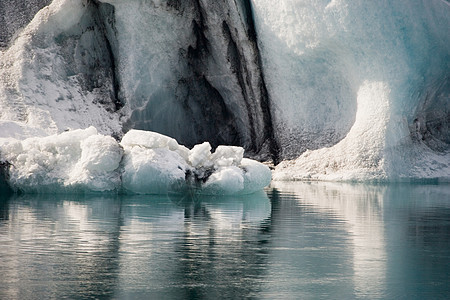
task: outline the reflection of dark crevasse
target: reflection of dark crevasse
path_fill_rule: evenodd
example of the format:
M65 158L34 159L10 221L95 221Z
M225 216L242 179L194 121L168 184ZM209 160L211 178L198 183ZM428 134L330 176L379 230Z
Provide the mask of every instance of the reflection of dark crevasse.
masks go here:
M119 274L120 264L119 254L121 249L121 244L120 240L121 236L122 228L124 224L122 209L123 203L122 199L117 199L118 204L118 208L114 213L112 217L116 220L116 224L112 227L110 232L108 234L108 242L105 255L103 260L99 262L104 271L102 274L107 278L99 278L98 282L99 282L97 291L99 292L99 296L109 295L114 296L114 289L117 285L119 281L117 274ZM105 284L109 282L111 284Z
M95 299L105 299L114 298L117 286L120 281L119 277L120 271L120 257L121 243L120 239L122 230L124 223L122 211L122 199L108 199L108 210L103 210L104 217L108 218L108 227L98 233L98 237L102 239L102 244L94 255L85 256L83 252L77 253L77 258L84 258L84 262L80 262L78 271L75 276L85 279L86 284L78 286L72 290L73 294L67 294L68 298L80 298L80 294L84 297ZM98 200L87 198L90 210L92 210Z
M1 228L2 221L6 221L10 219L10 200L12 197L12 193L6 192L0 189L0 226Z
M408 215L408 233L409 241L416 245L420 245L423 249L444 249L450 247L450 221L450 208L441 207L439 208L432 208L414 211Z
M259 285L258 279L265 276L265 269L260 266L267 264L268 251L266 246L268 236L262 236L257 229L245 225L237 234L233 228L233 237L227 241L220 237L221 230L216 229L220 222L210 211L210 206L215 207L215 201L208 203L192 199L184 203L184 221L185 229L180 238L175 241L176 264L175 281L185 288L181 290L182 295L178 298L199 299L208 298L249 298L258 291ZM191 230L198 226L204 230L201 235ZM227 267L232 263L237 261L242 262L239 266ZM226 285L219 285L215 284L218 280L229 283ZM230 289L229 285L233 285L235 289ZM233 238L238 237L239 241ZM240 278L245 278L244 282Z
M269 218L264 221L261 225L260 227L260 231L262 234L266 234L268 235L273 234L274 229L278 220L281 204L281 194L277 189L273 189L268 192L268 196L270 200L271 206L271 210Z

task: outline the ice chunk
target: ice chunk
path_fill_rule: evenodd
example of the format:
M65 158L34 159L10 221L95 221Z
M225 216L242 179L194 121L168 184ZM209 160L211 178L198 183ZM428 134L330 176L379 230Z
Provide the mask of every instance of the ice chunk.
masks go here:
M162 194L178 190L178 188L184 184L185 180L185 173L188 168L185 160L177 153L168 149L162 148L151 149L137 146L125 150L123 163L124 167L122 177L123 188L128 191L135 193L146 194Z
M269 167L263 164L253 160L244 158L241 162L240 166L244 171L244 189L243 193L249 194L257 191L268 185L271 181L272 175Z
M172 138L152 132L131 129L123 138L120 144L113 137L100 135L94 127L76 130L41 138L30 138L22 141L10 138L4 139L0 145L0 161L11 167L4 169L9 172L9 184L13 189L25 192L75 192L98 191L120 191L143 194L162 194L170 192L184 192L189 189L201 194L247 194L261 189L269 183L271 178L271 171L260 163L242 158L244 150L239 147L219 146L215 153L211 154L211 146L206 142L196 146L190 150L180 145Z
M163 135L151 132L138 130L131 130L123 138L121 144L125 151L122 177L124 190L136 193L161 193L185 191L190 189L200 194L248 194L261 189L270 183L271 175L270 169L259 162L243 159L244 149L240 147L226 146L219 146L214 153L211 153L211 145L207 142L197 145L190 150L178 144L175 140Z
M93 135L82 141L81 142L82 154L79 162L81 167L90 171L105 171L110 172L118 168L122 157L122 151L118 146L116 141L112 137L106 136L97 135Z
M213 162L211 160L211 147L209 143L208 142L204 142L204 143L196 145L190 150L189 155L189 163L195 168L199 168L204 167L208 168L213 166Z
M234 166L238 166L243 158L244 150L242 147L230 146L218 146L213 155L212 154L212 159L216 168L223 167Z
M138 130L130 130L122 139L121 143L122 147L126 148L130 148L136 146L143 147L151 149L162 148L166 148L177 153L186 160L188 159L189 149L184 146L178 144L176 140L170 137L154 132L150 131Z
M154 132L149 131L137 130L131 130L122 138L121 145L124 147L130 147L137 146L149 148L151 149L156 148L167 148L173 151L178 149L179 146L176 140L167 136Z
M211 194L235 194L240 192L244 190L244 180L243 173L244 173L242 169L234 166L228 167L223 167L219 169L210 176L206 182L204 186L204 192Z
M84 190L100 191L117 189L120 185L120 174L116 172L122 157L122 150L116 141L111 137L98 135L97 130L93 127L82 130L76 130L41 138L30 138L23 141L13 140L1 146L1 158L11 164L9 178L10 184L13 188L27 192L54 192Z
M125 151L123 162L122 184L124 189L131 192L145 194L160 194L175 190L181 185L183 185L185 180L185 174L189 167L186 160L188 150L184 146L180 146L174 139L154 132L138 130L130 130L122 139L121 144Z
M80 159L69 176L68 184L73 185L80 185L94 191L99 191L112 190L120 186L120 182L119 173L114 171L119 168L123 153L123 150L113 138L109 136L93 135L81 141L80 146L82 150Z
M223 167L220 168L209 177L205 184L202 193L207 194L219 194L223 195L236 194L250 194L260 190L271 182L271 170L265 165L256 161L244 158L239 165L239 167L235 166Z

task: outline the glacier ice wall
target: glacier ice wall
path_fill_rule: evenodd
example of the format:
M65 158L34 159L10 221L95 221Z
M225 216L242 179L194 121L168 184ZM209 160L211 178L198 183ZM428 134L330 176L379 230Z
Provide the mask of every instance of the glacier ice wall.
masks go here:
M295 161L287 161L279 165L275 174L275 179L387 179L449 177L450 172L449 139L450 134L448 128L450 116L449 94L450 22L448 1L410 1L404 2L378 1L374 2L337 0L327 1L258 0L252 2L263 60L267 85L273 104L274 127L285 157L295 157L299 152L307 151Z
M8 124L9 128L20 126L23 132L33 128L44 129L43 135L68 129L83 128L90 124L94 125L103 133L119 135L122 128L126 131L133 128L157 131L172 136L189 146L208 140L215 147L220 144L241 145L253 153L271 153L274 158L279 153L273 136L270 105L262 73L249 2L225 0L211 2L202 0L176 1L66 0L54 0L48 7L44 7L25 28L16 32L17 37L0 57L3 71L0 98L8 108L1 120L15 120L21 124ZM35 117L31 108L41 106L48 115ZM43 2L35 5L35 9L42 6ZM4 5L11 10L12 4Z
M3 103L2 127L12 136L44 135L94 125L103 133L118 135L123 123L126 131L131 128L149 129L168 134L189 145L208 140L215 146L222 143L240 145L253 152L271 152L274 158L278 153L273 133L268 95L264 85L250 9L249 1L131 1L55 0L48 7L44 7L25 28L14 33L19 36L1 54L2 69L0 99ZM8 17L5 23L12 31L29 20L30 11L36 11L47 3L42 1L17 8L9 1L2 4ZM16 25L10 20L21 14L25 14Z
M51 0L30 0L26 1L6 0L2 0L0 3L0 27L3 30L0 30L0 49L8 46L15 35L20 29L28 24L39 10L51 3Z
M44 136L93 125L100 133L119 137L132 128L156 131L173 137L189 147L207 140L215 147L220 144L241 145L253 156L261 159L286 160L275 169L274 179L311 179L339 180L356 179L449 178L450 144L449 66L450 46L448 0L415 0L402 3L335 0L238 0L139 0L34 0L19 6L8 0L0 3L0 25L12 24L0 36L0 137L26 138L32 136Z
M119 104L115 96L115 75L112 67L114 63L111 57L109 44L106 39L104 26L97 8L91 1L57 0L39 11L33 19L19 34L9 47L0 52L0 117L1 137L10 136L18 138L52 134L69 129L85 128L93 124L104 134L117 134L121 132L119 119L120 115L116 112Z
M124 112L128 117L124 129L133 128L152 130L171 136L189 146L208 140L214 147L221 144L241 145L254 153L258 152L263 148L271 148L273 154L277 154L270 117L268 98L260 68L258 51L252 25L248 23L252 16L248 1L235 1L227 0L213 1L197 0L175 1L138 1L100 0L114 6L114 24L110 31L110 40L116 40L114 49L120 83L120 98L125 104Z

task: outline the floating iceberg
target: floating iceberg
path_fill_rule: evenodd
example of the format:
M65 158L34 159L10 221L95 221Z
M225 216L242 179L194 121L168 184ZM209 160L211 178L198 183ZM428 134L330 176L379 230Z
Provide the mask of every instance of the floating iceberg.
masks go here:
M255 161L243 158L244 148L232 146L219 146L212 154L210 145L206 142L189 149L179 144L175 139L151 131L132 130L126 133L119 144L113 137L101 135L93 126L46 137L34 137L23 140L3 139L0 144L0 159L7 168L6 176L8 183L14 190L39 193L56 192L116 191L143 194L183 193L216 194L225 195L248 194L260 190L271 182L271 171L267 166Z

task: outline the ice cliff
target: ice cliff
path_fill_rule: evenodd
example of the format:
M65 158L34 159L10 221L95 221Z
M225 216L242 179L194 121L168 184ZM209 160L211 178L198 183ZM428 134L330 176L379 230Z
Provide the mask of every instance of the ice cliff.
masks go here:
M274 179L371 180L400 180L431 178L450 178L449 141L450 101L450 33L450 4L446 1L340 1L280 1L261 0L253 2L256 24L263 60L267 85L273 106L274 128L285 158L300 151L304 153L294 161L285 161L278 166L274 175Z
M168 136L189 147L209 141L213 149L222 144L244 147L249 156L278 163L273 174L275 179L372 180L450 179L450 106L449 102L450 4L445 0L381 1L370 3L366 1L328 0L238 0L140 0L37 0L18 5L8 0L0 5L0 50L0 136L5 140L47 136L94 126L101 135L109 135L119 140L130 129L152 130ZM0 154L3 161L8 154L0 147Z

